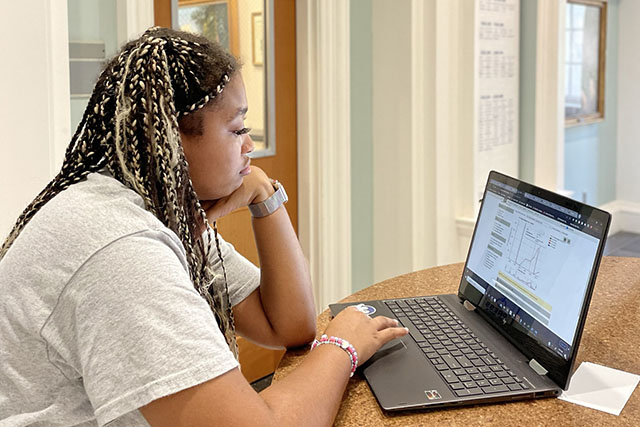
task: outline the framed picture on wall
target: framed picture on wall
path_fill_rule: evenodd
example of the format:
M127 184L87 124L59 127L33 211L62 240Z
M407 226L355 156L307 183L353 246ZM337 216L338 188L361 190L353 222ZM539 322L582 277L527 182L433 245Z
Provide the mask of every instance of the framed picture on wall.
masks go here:
M597 122L604 118L606 34L607 10L606 0L568 0L566 5L565 62L565 122L567 126Z
M178 0L178 23L180 30L191 32L202 35L220 44L228 51L238 58L239 54L237 8L237 0Z
M262 66L264 61L264 33L263 16L262 12L255 12L251 14L252 47L252 61L253 65L258 66Z

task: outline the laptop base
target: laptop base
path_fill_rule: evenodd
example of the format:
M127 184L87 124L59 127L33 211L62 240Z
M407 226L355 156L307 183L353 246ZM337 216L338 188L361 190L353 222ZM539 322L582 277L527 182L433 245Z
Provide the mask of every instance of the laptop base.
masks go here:
M479 313L466 309L455 294L438 295L438 299L484 343L499 357L528 388L517 391L507 390L499 392L493 390L489 393L480 393L477 383L458 391L452 390L443 377L443 373L453 372L448 368L431 362L438 359L428 359L418 344L411 335L387 343L368 361L360 368L381 407L387 411L393 411L479 404L484 403L554 397L560 394L561 389L547 377L541 376L529 367L529 361L511 347L499 333L485 323ZM375 314L404 320L403 316L398 316L390 310L387 304L392 300L363 302L377 309ZM331 304L331 309L334 315L344 308L352 304ZM474 389L476 394L464 396L458 394ZM394 301L422 300L418 298L399 299ZM431 364L433 369L425 369L425 364ZM485 391L492 388L485 386ZM488 374L494 378L493 373Z

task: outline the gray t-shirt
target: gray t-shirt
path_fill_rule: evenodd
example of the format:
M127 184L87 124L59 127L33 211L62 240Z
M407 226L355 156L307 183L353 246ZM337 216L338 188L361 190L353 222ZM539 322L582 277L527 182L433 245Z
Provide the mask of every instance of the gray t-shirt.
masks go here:
M212 379L238 366L206 302L194 289L189 277L184 248L177 236L146 210L140 197L106 173L93 173L85 181L71 186L43 206L21 233L0 264L0 426L47 425L148 425L137 409L154 400ZM259 270L235 251L231 244L220 241L232 305L239 303L259 286ZM215 273L222 272L216 250L212 255ZM224 281L218 273L215 286L224 286Z

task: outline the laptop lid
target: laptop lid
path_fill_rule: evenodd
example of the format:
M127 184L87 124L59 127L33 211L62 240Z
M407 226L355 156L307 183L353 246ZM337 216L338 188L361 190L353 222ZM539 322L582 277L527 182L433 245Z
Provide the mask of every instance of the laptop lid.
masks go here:
M565 390L568 386L569 376L575 360L610 222L610 214L598 209L493 171L489 175L458 292L459 297L469 301L486 320L512 342L527 358L532 359L548 371L548 377Z

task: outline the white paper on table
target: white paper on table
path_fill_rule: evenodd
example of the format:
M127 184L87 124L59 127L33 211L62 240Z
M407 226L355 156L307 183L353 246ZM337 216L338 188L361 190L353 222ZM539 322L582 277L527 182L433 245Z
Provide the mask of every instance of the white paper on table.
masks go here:
M560 395L559 399L606 412L615 415L619 415L640 380L640 376L589 362L583 362L575 372L572 377L569 388Z

